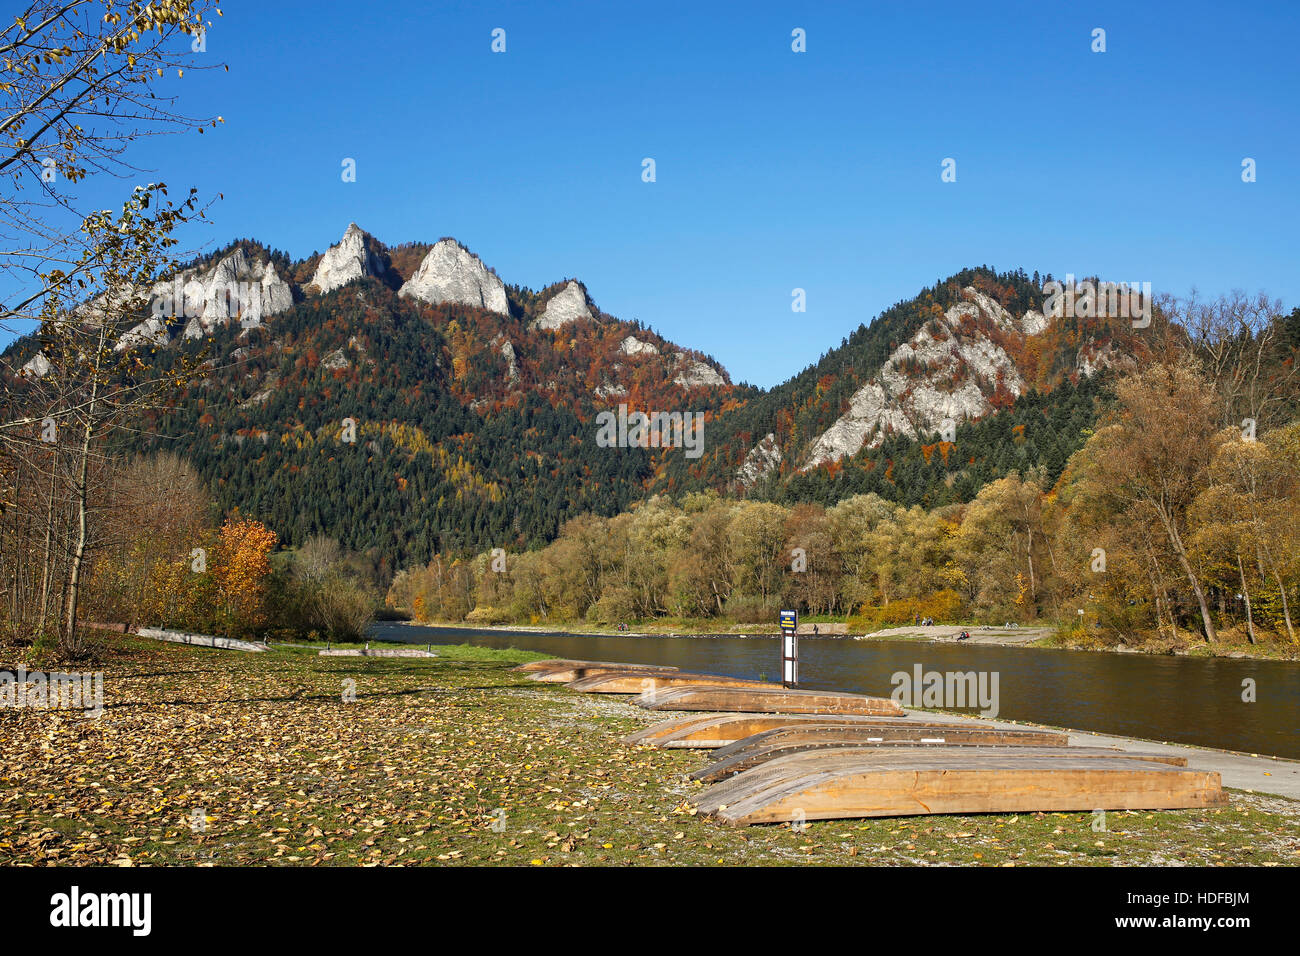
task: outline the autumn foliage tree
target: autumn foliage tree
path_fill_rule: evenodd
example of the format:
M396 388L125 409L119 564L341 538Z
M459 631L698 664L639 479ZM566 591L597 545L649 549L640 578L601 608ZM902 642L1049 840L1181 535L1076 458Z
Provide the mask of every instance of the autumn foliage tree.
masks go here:
M214 582L218 610L231 632L250 633L264 625L267 612L265 582L271 571L269 556L276 546L279 536L256 520L241 517L236 514L226 520L219 533L218 543L212 556Z

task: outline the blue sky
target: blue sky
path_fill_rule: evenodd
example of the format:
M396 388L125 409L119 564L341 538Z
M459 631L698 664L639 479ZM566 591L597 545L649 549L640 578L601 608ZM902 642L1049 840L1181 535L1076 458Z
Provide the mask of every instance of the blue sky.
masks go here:
M250 235L301 258L336 241L351 220L388 243L456 236L508 281L538 288L569 275L582 279L601 308L624 319L639 318L676 342L711 353L739 380L768 386L788 378L888 305L967 265L1098 275L1177 293L1264 289L1291 307L1300 303L1300 127L1297 123L1300 5L1293 3L823 3L232 3L208 37L208 56L230 68L188 75L178 88L190 113L224 115L219 131L141 141L130 158L173 186L223 194L208 226L183 236L191 246ZM84 188L87 198L119 199L126 184L109 181ZM1258 182L1241 182L1242 158L1257 160ZM807 53L791 52L791 30L806 29ZM941 161L957 160L957 182L941 183ZM806 289L807 313L791 313L794 287ZM491 30L506 30L506 53L491 53ZM357 160L357 182L340 179L343 158ZM640 180L644 157L656 160L657 182ZM1106 53L1090 51L1095 27L1106 29Z

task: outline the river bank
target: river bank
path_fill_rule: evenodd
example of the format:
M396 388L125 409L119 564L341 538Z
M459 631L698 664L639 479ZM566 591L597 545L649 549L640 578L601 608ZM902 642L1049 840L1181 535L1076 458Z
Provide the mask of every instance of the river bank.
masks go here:
M1052 625L1028 625L1016 627L973 625L900 626L866 633L830 633L831 627L843 627L842 622L817 622L821 629L816 636L823 638L842 638L863 641L881 640L941 643L961 643L1005 647L1025 647L1097 653L1300 662L1300 646L1277 644L1246 645L1222 642L1209 644L1202 641L1177 644L1167 640L1140 645L1107 645L1094 640L1070 639ZM382 622L386 625L428 626L487 632L508 631L531 634L602 637L775 637L781 632L776 624L734 624L722 626L715 622L640 623L627 631L579 622L565 622L554 626L455 622L419 622L408 620ZM812 621L800 624L800 636L811 636ZM971 635L966 641L957 641L963 630Z
M800 686L885 696L893 694L899 674L912 674L919 665L925 672L982 674L997 686L998 706L987 709L991 716L1128 737L1300 759L1300 735L1294 717L1300 702L1300 668L1281 661L1076 652L1050 647L1023 647L950 641L818 637L800 640ZM566 658L678 666L684 670L763 680L776 679L780 672L781 647L777 635L698 635L570 634L533 629L497 629L385 624L372 627L371 638L420 645L472 644L486 648L526 650Z

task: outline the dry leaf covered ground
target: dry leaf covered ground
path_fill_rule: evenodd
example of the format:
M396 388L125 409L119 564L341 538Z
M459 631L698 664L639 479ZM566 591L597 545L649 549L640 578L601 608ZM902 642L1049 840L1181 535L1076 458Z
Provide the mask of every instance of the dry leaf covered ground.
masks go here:
M689 801L703 788L682 776L702 765L703 753L622 748L618 737L664 714L651 715L619 699L589 696L527 680L509 668L542 655L467 647L440 648L438 659L321 658L308 649L240 654L114 637L103 648L105 710L98 719L39 709L0 709L0 865L492 864L523 865L727 864L1054 865L1294 864L1300 861L1300 804L1234 792L1230 807L1199 811L1111 813L1106 832L1094 832L1090 814L1034 814L813 822L801 833L784 826L730 829L692 814ZM354 680L355 703L344 699Z

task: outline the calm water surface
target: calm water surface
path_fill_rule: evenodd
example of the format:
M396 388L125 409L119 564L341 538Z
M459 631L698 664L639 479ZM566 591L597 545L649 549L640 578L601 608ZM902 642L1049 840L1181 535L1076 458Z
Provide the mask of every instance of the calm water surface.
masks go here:
M801 686L888 696L892 691L891 674L921 665L925 671L983 671L999 673L999 718L1031 721L1063 727L1300 759L1300 663L1131 655L1024 648L802 637L800 641ZM568 658L674 665L683 669L753 678L779 679L779 646L777 637L698 636L686 637L599 636L421 626L378 623L371 628L374 638L412 643L462 644L531 650ZM1256 681L1256 703L1242 702L1243 682L1247 677Z

